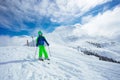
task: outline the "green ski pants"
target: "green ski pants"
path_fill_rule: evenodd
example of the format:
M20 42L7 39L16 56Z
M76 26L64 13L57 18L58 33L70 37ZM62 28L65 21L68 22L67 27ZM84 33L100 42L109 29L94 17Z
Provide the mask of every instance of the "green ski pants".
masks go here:
M39 58L42 58L43 53L46 60L47 58L48 60L48 54L46 50L44 45L39 45Z

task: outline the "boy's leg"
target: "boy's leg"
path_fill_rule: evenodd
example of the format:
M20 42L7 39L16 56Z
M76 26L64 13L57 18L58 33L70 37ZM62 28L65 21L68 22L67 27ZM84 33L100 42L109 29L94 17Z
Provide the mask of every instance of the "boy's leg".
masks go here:
M39 47L39 59L42 59L42 52L43 50L41 44Z
M47 58L48 60L48 54L45 48L45 46L43 46L43 52L46 60Z

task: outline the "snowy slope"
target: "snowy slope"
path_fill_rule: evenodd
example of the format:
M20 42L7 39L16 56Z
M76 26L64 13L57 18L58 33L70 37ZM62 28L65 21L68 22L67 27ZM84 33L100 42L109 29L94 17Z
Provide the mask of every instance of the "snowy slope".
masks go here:
M56 44L65 45L67 47L73 48L77 51L78 51L78 47L80 52L86 51L93 52L91 53L96 54L100 56L106 57L110 59L112 59L116 61L120 62L120 42L117 41L119 40L114 39L110 39L103 36L98 36L92 37L94 36L88 36L86 32L84 32L84 31L80 25L75 25L71 26L65 26L59 27L54 30L55 31L51 33L47 35L46 34L48 41L51 43L49 44L54 44L52 43Z
M94 80L92 79L99 80L119 80L120 78L120 72L119 74L120 69L120 65L118 64L102 61L98 60L98 58L92 56L88 56L81 53L79 53L75 50L71 48L59 45L51 45L50 49L51 51L52 56L50 58L50 64L47 64L47 62L43 62L39 61L34 58L35 52L35 48L33 47L17 47L19 46L13 47L0 47L0 75L0 80ZM37 56L36 57L37 59Z
M81 30L80 26L76 26L66 27L63 26L58 28L53 32L45 35L45 36L50 44L50 52L47 46L46 48L49 53L50 59L50 64L48 64L48 61L42 62L37 60L38 56L38 54L37 53L35 57L35 53L36 47L18 46L0 47L0 80L120 80L120 64L116 63L99 60L99 58L93 55L94 56L87 55L83 53L88 52L97 55L112 59L116 61L120 61L120 43L116 41L118 40L113 40L103 37L91 37L87 35L87 34L83 32L85 31L79 32ZM32 42L29 43L32 44ZM51 52L51 57L50 55Z

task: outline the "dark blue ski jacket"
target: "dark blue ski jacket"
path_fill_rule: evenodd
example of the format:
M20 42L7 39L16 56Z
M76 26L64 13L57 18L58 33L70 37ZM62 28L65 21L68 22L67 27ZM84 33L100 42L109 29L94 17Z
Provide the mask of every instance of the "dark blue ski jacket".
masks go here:
M43 45L46 43L49 47L49 44L45 38L44 36L40 36L40 34L37 38L36 42L36 46Z

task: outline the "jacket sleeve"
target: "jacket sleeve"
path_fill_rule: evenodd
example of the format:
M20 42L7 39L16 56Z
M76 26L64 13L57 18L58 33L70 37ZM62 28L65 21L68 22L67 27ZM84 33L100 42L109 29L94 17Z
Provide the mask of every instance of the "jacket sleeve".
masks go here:
M38 46L38 36L36 39L36 46Z
M44 40L45 42L49 47L49 44L44 36Z

